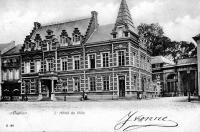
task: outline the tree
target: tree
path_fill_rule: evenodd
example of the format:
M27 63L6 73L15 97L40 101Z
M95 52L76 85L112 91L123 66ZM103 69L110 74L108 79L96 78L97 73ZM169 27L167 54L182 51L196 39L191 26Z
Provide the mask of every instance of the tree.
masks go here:
M171 42L171 40L167 37L163 35L164 33L162 28L158 23L154 24L155 23L149 24L145 24L143 23L141 24L137 27L139 36L140 36L140 42L144 44L147 48L147 49L151 50L151 54L152 56L165 55L166 49L169 42Z

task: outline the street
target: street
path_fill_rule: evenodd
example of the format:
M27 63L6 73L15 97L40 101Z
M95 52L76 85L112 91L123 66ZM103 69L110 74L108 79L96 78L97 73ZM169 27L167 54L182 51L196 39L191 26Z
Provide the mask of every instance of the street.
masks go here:
M161 127L155 126L143 127L133 130L139 132L147 131L160 132L164 131L187 132L187 131L198 132L200 129L200 102L197 101L187 102L187 97L167 97L165 98L161 98L145 100L108 100L73 102L0 102L0 130L7 131L28 131L32 130L37 131L113 131L116 124L122 117L131 111L134 112L138 112L136 114L151 117L167 117L167 119L172 120L179 125L175 127ZM123 131L123 128L119 130L119 131Z

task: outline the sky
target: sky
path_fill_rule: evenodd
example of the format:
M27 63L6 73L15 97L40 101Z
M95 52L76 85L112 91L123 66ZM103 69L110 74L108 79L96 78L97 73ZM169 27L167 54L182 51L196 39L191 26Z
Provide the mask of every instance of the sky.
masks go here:
M91 11L98 11L98 16L99 24L102 25L113 23L115 23L119 7L121 0L0 0L0 43L6 43L12 41L16 41L16 44L22 44L24 40L26 35L30 33L33 27L33 22L40 22L42 25L45 24L61 22L91 16ZM141 23L159 23L163 28L165 35L173 40L180 41L193 41L192 37L200 33L200 0L126 0L134 22L135 26L137 26Z

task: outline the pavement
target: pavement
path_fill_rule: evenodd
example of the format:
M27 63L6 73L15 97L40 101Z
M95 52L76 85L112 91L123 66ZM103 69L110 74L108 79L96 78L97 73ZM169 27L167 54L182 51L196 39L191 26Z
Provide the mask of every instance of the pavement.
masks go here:
M126 128L115 129L116 124L126 115L131 112L139 115L138 118L142 116L152 117L166 117L171 120L177 123L178 125L173 127L173 122L171 128L170 126L166 127L167 124L159 124L161 122L157 122L159 126L148 126L140 125L144 122L135 122L140 124L139 128L130 130L136 132L147 132L145 131L152 132L189 132L187 131L196 132L200 132L200 102L193 99L192 102L188 102L186 97L163 97L165 98L160 98L141 100L107 100L91 101L69 102L55 102L51 101L35 102L0 102L0 131L66 131L96 131L122 131ZM130 120L128 123L132 123ZM151 122L148 123L152 124Z

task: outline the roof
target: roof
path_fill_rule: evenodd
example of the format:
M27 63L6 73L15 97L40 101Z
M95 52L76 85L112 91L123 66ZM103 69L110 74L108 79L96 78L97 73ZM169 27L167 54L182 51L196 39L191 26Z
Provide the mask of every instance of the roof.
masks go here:
M114 24L106 24L108 25L103 25L98 27L93 33L88 40L87 43L92 43L97 42L104 41L112 39L112 37L111 33L114 26Z
M19 54L20 52L20 50L22 46L21 44L19 45L17 45L9 50L2 55L8 55Z
M134 25L130 12L128 6L126 2L126 0L122 0L120 6L118 13L117 19L116 20L115 27L118 26L126 24L128 26L129 30L130 30L135 33L137 33L137 32Z
M52 30L53 31L53 35L55 35L55 36L58 40L61 34L62 30L66 30L67 33L69 37L72 37L72 34L74 30L74 28L78 28L79 32L80 30L81 35L85 35L87 29L89 25L90 19L91 18L82 18L84 19L75 20L62 23L58 23L49 25L44 25L42 26L33 33L32 38L33 39L34 39L36 34L40 34L40 37L43 39L45 39L46 34L47 35L46 31L48 30Z
M174 62L162 56L156 56L152 57L151 63L154 64L162 63L169 64L173 65L174 63Z
M12 41L8 43L1 43L0 46L0 50L2 54L6 52L8 51L6 50L9 50L11 48L15 45L15 41Z
M197 58L188 58L184 59L179 59L177 63L177 65L184 65L193 64L197 64Z

